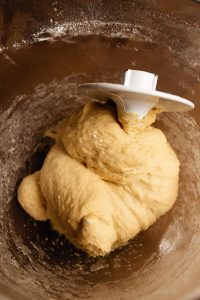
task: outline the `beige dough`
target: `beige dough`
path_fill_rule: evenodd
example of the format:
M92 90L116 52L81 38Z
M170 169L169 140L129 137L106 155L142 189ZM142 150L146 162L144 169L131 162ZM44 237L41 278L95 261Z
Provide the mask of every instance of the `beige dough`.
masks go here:
M27 177L22 182L18 191L18 199L24 209L37 220L50 219L54 228L65 235L75 246L82 249L92 256L103 255L120 246L125 244L141 231L146 229L171 208L177 197L179 173L179 162L176 155L160 130L150 126L156 117L156 111L151 111L145 119L139 121L135 115L128 115L124 119L119 115L120 124L118 121L116 109L108 104L88 103L79 109L59 127L59 133L56 137L56 144L50 149L41 171Z
M46 205L46 201L44 197L41 192L40 185L40 172L38 171L33 174L25 177L19 187L18 192L18 198L23 209L30 214L31 214L31 216L37 220L41 221L45 221L49 218L47 218Z

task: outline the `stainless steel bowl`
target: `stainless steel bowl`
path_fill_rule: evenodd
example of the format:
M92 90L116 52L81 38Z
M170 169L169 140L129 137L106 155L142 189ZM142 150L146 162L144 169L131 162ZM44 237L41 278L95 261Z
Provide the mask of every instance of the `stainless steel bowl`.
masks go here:
M1 47L0 52L0 232L0 298L20 300L31 299L63 299L138 299L145 300L192 299L200 297L200 112L200 6L197 2L188 0L110 1L77 0L71 1L8 0L1 1L0 20ZM190 113L178 113L162 114L155 125L163 130L181 160L181 170L179 196L174 208L148 230L140 234L126 246L113 252L106 257L92 258L77 250L62 237L52 231L49 223L35 222L19 207L16 197L16 190L22 178L40 167L52 142L43 138L43 132L50 126L82 104L84 100L77 92L77 85L84 82L97 81L120 82L122 72L128 68L132 68L155 72L160 76L158 89L179 95L194 101L196 108Z

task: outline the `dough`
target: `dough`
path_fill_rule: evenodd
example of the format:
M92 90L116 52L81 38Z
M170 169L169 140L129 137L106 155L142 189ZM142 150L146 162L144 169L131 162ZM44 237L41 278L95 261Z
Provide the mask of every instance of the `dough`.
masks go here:
M156 111L152 110L144 119L140 120L134 115L127 115L125 119L119 113L119 122L115 106L107 104L94 103L88 103L74 112L70 118L62 123L56 137L56 142L49 152L41 170L23 180L18 191L18 199L24 209L33 217L38 220L50 219L54 229L63 234L76 246L82 249L92 256L104 255L114 249L125 244L141 231L146 229L171 208L177 197L179 174L179 162L175 153L160 130L151 126L156 117Z
M47 221L46 201L42 193L41 194L40 183L40 172L38 171L33 174L25 177L19 187L18 192L18 199L20 199L20 203L23 208L26 212L30 213L33 218L40 221Z

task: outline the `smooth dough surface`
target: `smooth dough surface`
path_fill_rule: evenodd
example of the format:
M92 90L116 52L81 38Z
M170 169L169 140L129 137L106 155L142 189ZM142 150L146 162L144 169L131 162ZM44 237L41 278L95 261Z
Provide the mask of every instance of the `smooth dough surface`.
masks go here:
M151 126L156 117L156 112L152 110L145 118L140 121L133 116L129 116L125 119L117 118L117 110L110 104L88 103L72 114L73 115L59 126L59 134L55 137L56 142L49 152L41 170L35 174L30 175L23 180L18 191L18 199L24 209L37 220L43 220L50 219L54 228L65 236L76 246L82 249L92 256L103 255L120 246L125 244L141 231L146 229L171 208L177 198L179 174L179 162L175 153L160 130Z

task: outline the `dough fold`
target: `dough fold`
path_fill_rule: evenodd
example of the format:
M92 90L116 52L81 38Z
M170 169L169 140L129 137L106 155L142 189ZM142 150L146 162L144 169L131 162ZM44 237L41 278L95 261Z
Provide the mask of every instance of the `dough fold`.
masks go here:
M49 152L41 170L25 178L20 185L18 192L18 199L24 209L33 217L38 220L50 219L54 229L63 234L77 247L82 249L92 256L104 255L116 248L127 243L130 239L135 237L140 231L145 230L170 209L176 200L178 190L179 170L179 162L175 153L160 130L151 126L156 117L156 111L151 111L143 120L138 120L136 116L129 116L125 119L118 118L116 108L110 104L88 103L72 114L70 118L62 123L55 138L56 142Z

